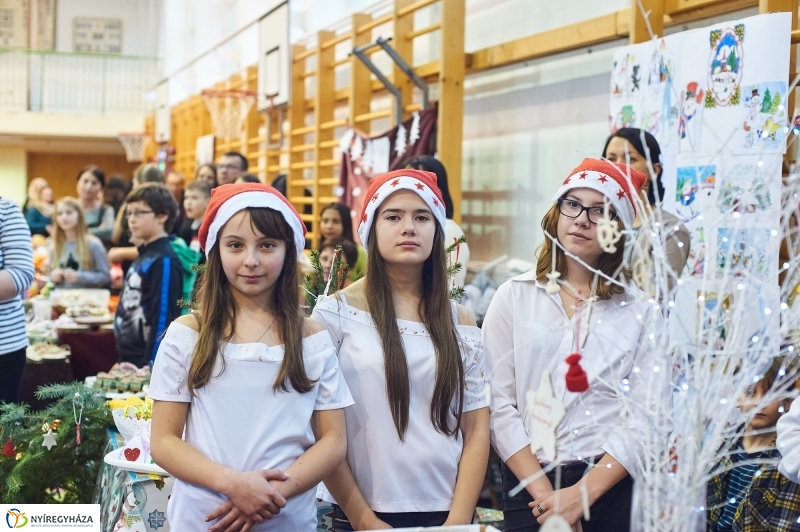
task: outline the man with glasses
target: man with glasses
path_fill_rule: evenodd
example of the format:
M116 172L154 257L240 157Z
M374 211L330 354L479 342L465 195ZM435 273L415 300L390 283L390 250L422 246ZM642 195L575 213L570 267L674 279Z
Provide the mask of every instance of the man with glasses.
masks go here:
M217 180L219 185L234 183L238 177L245 174L248 168L248 160L239 152L232 151L224 154L220 159L217 169Z

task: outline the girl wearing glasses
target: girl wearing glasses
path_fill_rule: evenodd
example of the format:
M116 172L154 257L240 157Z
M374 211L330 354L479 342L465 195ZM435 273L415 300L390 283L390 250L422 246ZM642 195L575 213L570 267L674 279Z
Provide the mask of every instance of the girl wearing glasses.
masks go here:
M614 253L603 252L598 236L598 223L611 218L629 230L636 215L635 198L645 179L643 173L604 161L585 159L563 182L541 224L546 233L535 270L509 280L499 288L488 309L482 332L492 386L493 403L491 412L492 442L503 463L505 531L535 530L557 512L573 526L580 520L584 530L629 530L633 474L640 459L634 449L638 419L621 419L623 393L640 404L650 404L653 381L664 373L640 372L641 367L653 368L648 324L660 325L661 316L651 303L638 301L627 270L623 265L624 241L617 242ZM555 461L541 450L531 453L531 416L542 416L544 412L530 410L525 396L529 390L538 390L544 374L550 374L554 397L565 406L565 415L555 429ZM585 485L592 519L584 522L581 484ZM514 497L508 494L520 481L540 474ZM607 276L595 278L595 270Z

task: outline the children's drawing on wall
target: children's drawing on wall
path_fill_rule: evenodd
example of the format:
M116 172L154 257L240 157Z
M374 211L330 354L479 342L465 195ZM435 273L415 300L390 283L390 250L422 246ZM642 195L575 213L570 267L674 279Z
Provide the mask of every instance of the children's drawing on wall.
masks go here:
M647 88L644 111L641 117L640 127L655 135L663 151L671 142L676 134L673 130L679 114L677 103L673 101L673 87L675 76L675 63L672 52L666 45L665 40L661 39L658 46L653 52L649 66L647 78Z
M741 84L743 64L743 46L745 31L745 24L739 24L732 28L711 30L709 38L711 50L709 59L708 82L708 91L705 98L705 107L710 108L740 105L741 101Z
M677 167L676 197L678 214L684 218L689 219L713 206L713 200L716 177L716 165L707 165L705 166L697 166Z
M614 59L611 83L611 92L613 98L629 99L639 92L642 80L641 65L637 63L634 55L629 53L625 53Z
M754 276L765 281L770 276L771 268L769 251L770 229L752 228L737 229L729 228L718 228L717 245L717 277L722 278L726 273L735 277Z
M703 276L705 269L706 248L705 235L705 229L701 226L690 230L690 250L684 272L685 275L694 276Z
M627 104L622 106L620 110L617 112L616 116L612 117L612 123L611 132L614 133L622 128L636 127L637 114L632 104Z
M732 324L732 315L730 311L733 307L734 301L734 294L720 294L716 292L697 292L699 318L698 323L698 343L707 346L716 351L724 349L726 340L728 339Z
M697 150L700 145L702 129L702 121L703 103L705 92L695 81L688 83L681 96L681 111L679 123L679 136L681 140L681 152L692 152Z
M721 214L736 212L743 214L750 214L767 210L771 208L773 203L768 184L762 171L758 166L749 164L736 164L721 177L718 190L717 205Z
M787 86L782 82L775 83L765 83L744 87L746 114L742 128L744 136L743 147L783 151L785 137L784 128L787 120L786 105Z

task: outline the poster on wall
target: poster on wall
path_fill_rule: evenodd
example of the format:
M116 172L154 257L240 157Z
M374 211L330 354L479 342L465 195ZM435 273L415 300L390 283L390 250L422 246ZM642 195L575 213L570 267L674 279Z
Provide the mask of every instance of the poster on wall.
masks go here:
M28 22L29 14L29 6L27 2L20 2L16 0L0 0L0 47L12 47L29 48Z
M780 195L782 160L789 128L787 107L791 17L787 12L747 18L680 33L617 50L612 68L609 122L611 132L627 126L645 129L656 137L662 149L666 192L663 208L678 215L691 234L690 253L675 300L682 316L682 331L685 339L712 346L719 344L708 337L728 338L725 323L727 309L739 299L753 304L753 330L766 327L760 308L775 308L778 303L778 256L780 241Z
M73 52L88 52L121 54L122 50L122 19L116 19L77 17L73 19Z

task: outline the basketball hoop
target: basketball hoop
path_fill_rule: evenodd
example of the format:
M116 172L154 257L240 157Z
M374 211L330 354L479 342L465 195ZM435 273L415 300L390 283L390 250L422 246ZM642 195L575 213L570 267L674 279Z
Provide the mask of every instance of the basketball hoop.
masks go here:
M272 150L276 150L281 148L283 143L283 130L284 112L285 106L277 107L278 115L277 120L277 124L273 124L273 113L276 109L274 102L274 95L265 95L267 103L263 110L267 116L266 143L266 148ZM272 142L273 128L277 126L279 137L278 141L275 143Z
M126 133L119 133L118 138L125 151L127 162L141 162L144 158L145 149L150 139L148 134L140 132L130 132Z
M215 135L227 141L234 139L241 135L242 129L249 113L256 100L256 93L251 91L227 89L212 89L202 91L202 95L211 117L215 130Z

